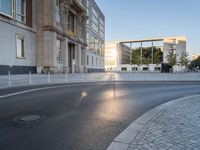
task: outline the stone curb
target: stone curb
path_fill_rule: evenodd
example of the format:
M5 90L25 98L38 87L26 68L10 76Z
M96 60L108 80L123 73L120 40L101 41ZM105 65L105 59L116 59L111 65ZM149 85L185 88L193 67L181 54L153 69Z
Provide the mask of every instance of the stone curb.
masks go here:
M200 97L200 95L192 95L194 96L189 96L172 100L172 101L162 104L150 110L136 120L123 131L120 135L115 138L107 149L108 150L127 150L131 144L131 143L143 127L150 121L158 116L159 114L163 112L172 105L174 105L179 102L184 100L188 100L188 99Z

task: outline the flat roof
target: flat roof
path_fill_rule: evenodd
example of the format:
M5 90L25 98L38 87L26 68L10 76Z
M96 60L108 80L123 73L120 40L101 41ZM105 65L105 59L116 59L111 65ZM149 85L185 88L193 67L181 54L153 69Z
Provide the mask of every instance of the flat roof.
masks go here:
M164 41L164 38L153 38L151 39L137 40L121 41L119 42L124 44L127 43L132 43L145 42L159 41Z

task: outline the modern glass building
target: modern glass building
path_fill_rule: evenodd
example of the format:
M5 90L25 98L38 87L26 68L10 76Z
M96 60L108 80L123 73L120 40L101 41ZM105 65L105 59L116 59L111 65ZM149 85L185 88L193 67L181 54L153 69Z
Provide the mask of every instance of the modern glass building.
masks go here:
M176 64L174 64L173 69L175 71L180 71L184 69L179 63L179 61L181 57L185 52L186 54L186 46L187 40L185 36L182 36L178 37L172 37L160 38L150 39L136 40L124 41L110 42L106 42L105 47L105 69L108 71L119 71L117 72L126 71L130 71L128 72L137 71L147 71L154 72L161 71L162 67L162 64L170 64L169 60L171 59L175 59ZM169 58L171 54L173 54L173 58Z
M102 12L94 0L86 0L87 6L87 14L88 18L87 23L87 45L86 60L86 64L87 72L100 72L104 71L104 55L105 37L105 18Z

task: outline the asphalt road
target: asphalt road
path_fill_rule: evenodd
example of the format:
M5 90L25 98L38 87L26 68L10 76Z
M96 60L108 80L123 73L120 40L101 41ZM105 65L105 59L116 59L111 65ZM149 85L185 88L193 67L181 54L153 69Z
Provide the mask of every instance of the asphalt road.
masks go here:
M0 98L0 150L102 150L106 149L115 137L119 134L130 124L136 119L147 111L161 104L174 99L195 94L200 94L200 82L115 82L109 82L107 83L83 85L79 86L78 85L70 87L61 87L30 92L4 98ZM23 122L21 118L28 115L36 115L41 117L40 120L31 122ZM0 91L0 95L2 95L31 88L32 87L17 88L2 90Z

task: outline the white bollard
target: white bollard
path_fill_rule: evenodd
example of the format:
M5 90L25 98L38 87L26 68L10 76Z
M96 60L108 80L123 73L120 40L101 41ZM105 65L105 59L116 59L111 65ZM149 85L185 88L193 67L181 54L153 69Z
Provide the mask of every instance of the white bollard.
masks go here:
M32 78L31 71L29 71L29 85L33 84L32 83Z
M11 78L10 71L8 71L8 86L11 86Z
M68 74L66 70L65 77L65 82L68 82Z
M83 83L84 81L84 70L82 66L82 72L81 79Z
M50 83L51 82L50 77L50 72L48 70L48 83Z

